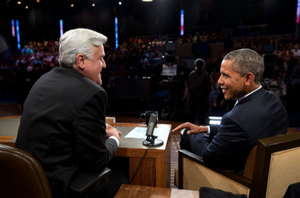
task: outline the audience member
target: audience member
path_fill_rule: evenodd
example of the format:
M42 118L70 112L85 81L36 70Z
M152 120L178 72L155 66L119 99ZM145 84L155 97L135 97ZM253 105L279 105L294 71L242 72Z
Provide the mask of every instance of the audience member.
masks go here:
M68 185L72 179L81 172L102 172L112 159L118 147L121 133L114 127L105 124L107 97L105 90L101 87L102 81L100 72L106 67L104 59L105 53L103 45L107 39L104 35L88 29L79 28L67 31L60 39L59 56L59 67L54 68L49 72L39 78L32 88L25 102L24 109L21 119L15 146L32 154L41 164L47 175L51 189L54 198L73 197L68 189ZM97 184L93 192L94 196L100 197L113 197L116 192L122 183L126 183L126 177L120 172L113 169L112 174L101 183Z
M278 46L280 50L282 50L287 48L287 45L288 43L285 35L282 35L280 41L279 39Z
M210 42L209 41L209 36L205 30L204 30L200 36L200 38L201 42L206 43Z
M300 82L300 66L299 61L296 66L295 64L295 68L291 73L289 77L288 92L289 96L291 100L291 105L296 109L300 109L300 105L299 101L300 97L299 98Z
M277 74L277 72L274 76L274 78L270 81L269 86L270 86L270 90L274 92L280 99L283 103L285 105L286 105L285 100L285 99L287 92L287 86L283 80L283 78L281 74Z
M209 74L205 71L203 69L204 65L204 61L200 58L195 60L194 64L195 66L195 70L194 70L189 74L188 85L188 90L190 95L189 100L189 121L192 122L196 122L196 118L198 117L198 122L201 124L205 124L205 120L207 105L207 101L210 90L211 89L210 84L210 79Z
M216 67L213 67L213 70L210 75L211 89L210 94L209 92L208 102L209 106L209 110L213 110L212 109L217 107L218 97L219 93L218 92L219 87L218 80L220 76L220 72L218 71Z
M192 42L195 43L200 42L201 41L200 37L200 33L198 32L197 31L193 37Z
M277 96L272 92L266 91L260 84L264 71L264 64L260 55L256 52L250 49L240 49L228 53L223 59L220 71L221 75L218 81L224 94L225 100L236 100L235 107L223 116L220 125L200 126L187 122L176 127L173 131L174 132L185 128L180 144L180 148L188 150L202 157L205 163L210 166L219 168L230 169L242 174L248 156L250 151L257 143L259 139L286 133L288 125L288 118L287 113L283 105Z
M291 48L291 52L293 52L293 56L296 57L300 57L300 51L298 47L298 44L295 44L293 48L292 50Z

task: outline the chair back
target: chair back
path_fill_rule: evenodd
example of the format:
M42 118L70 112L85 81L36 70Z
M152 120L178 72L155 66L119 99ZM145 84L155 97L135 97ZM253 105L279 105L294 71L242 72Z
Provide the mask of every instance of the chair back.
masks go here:
M52 198L51 191L48 180L43 169L40 164L33 156L26 152L16 148L0 144L0 176L1 174L0 189L1 197L11 197L34 198Z
M256 145L251 151L247 159L245 167L243 176L247 178L252 179L253 172L254 168L255 159L256 155L257 147Z
M296 132L267 138L259 140L257 147L257 152L255 162L250 194L250 198L282 198L287 190L289 185L295 183L300 182L300 133Z

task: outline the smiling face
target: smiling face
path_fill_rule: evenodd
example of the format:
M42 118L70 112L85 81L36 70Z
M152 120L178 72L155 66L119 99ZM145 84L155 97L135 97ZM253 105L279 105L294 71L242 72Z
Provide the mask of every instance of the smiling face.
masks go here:
M225 99L228 100L237 99L247 94L247 88L246 83L247 79L247 75L241 76L238 72L234 70L232 65L234 61L230 60L223 60L222 62L220 71L221 75L219 78L218 82L220 85Z
M81 54L76 55L79 59L79 64L78 64L80 72L83 75L88 78L100 85L102 85L102 81L100 71L101 73L102 69L106 67L106 64L104 58L105 54L103 45L101 45L97 47L93 47L95 53L94 54L91 59L89 59L85 56Z

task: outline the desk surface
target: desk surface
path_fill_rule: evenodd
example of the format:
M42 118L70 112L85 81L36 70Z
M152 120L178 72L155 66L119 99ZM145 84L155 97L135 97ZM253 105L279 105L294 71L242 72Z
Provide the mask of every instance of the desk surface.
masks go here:
M183 197L190 198L199 198L199 191L185 190L156 187L139 186L135 185L122 185L115 196L115 198L126 198L130 197L139 198L181 198Z
M147 127L143 124L137 123L115 123L115 127L120 131L122 132L122 136L120 138L120 142L119 149L126 148L128 148L147 149L148 147L143 145L142 143L146 138L146 133L144 133L142 138L135 138L125 137L136 127L144 128L146 132ZM157 134L158 138L164 142L163 145L156 147L151 147L151 149L163 150L166 149L166 144L168 140L171 130L171 125L169 124L157 124L157 129L159 129L159 133Z

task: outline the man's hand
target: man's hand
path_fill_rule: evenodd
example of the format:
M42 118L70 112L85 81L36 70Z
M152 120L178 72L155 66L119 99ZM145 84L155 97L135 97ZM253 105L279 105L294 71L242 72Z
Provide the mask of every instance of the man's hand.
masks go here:
M120 137L122 133L123 132L121 132L115 128L110 125L107 125L106 130L106 137L109 138L111 136L115 136L120 142Z
M180 130L184 128L188 128L191 130L187 131L187 134L191 134L206 133L208 132L208 126L198 126L194 124L187 122L182 124L181 124L171 131L174 132Z

